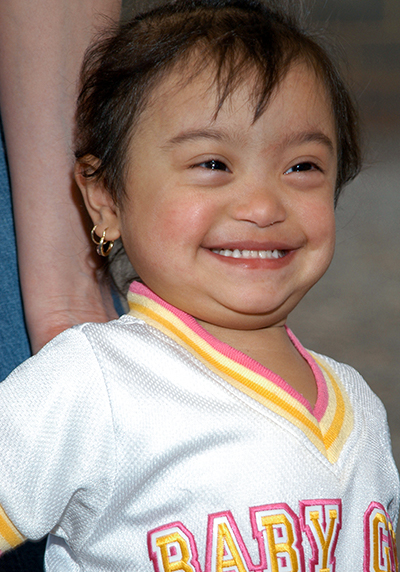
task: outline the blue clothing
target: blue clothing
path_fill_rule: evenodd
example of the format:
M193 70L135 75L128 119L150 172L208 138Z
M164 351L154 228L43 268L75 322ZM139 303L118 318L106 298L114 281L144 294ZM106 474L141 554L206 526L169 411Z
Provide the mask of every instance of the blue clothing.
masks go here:
M30 356L31 352L27 333L24 318L17 263L15 235L13 220L10 185L6 160L3 135L0 128L0 223L2 242L0 265L0 363L0 382L4 379L15 367Z
M0 121L0 225L2 236L2 252L0 260L0 381L4 380L12 370L31 355L30 347L24 317L17 262L17 255L9 176L8 172L3 134ZM14 552L3 556L0 560L0 572L23 572L28 570L32 572L42 572L45 540L38 543L27 543Z

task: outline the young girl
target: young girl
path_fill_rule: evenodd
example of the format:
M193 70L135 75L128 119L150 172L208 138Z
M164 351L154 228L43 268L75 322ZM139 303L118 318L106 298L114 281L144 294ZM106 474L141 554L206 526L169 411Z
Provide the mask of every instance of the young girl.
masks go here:
M92 236L101 255L107 255L119 236L139 278L129 289L129 314L109 324L86 324L64 332L14 372L0 387L2 448L0 489L2 550L50 533L45 564L50 571L247 572L397 571L394 530L399 504L399 480L392 456L383 406L352 368L306 350L285 325L288 314L327 269L334 251L334 205L341 189L359 170L355 113L346 90L326 52L288 17L251 0L197 0L171 2L139 17L96 45L86 59L77 116L77 179L94 225Z

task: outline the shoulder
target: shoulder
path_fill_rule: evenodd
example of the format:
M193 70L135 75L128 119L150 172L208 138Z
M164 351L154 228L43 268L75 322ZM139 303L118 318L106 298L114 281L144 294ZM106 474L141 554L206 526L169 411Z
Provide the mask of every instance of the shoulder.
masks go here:
M142 338L142 332L140 320L127 316L122 316L121 318L105 323L86 323L72 327L59 334L49 342L36 354L24 362L13 371L10 378L27 370L33 371L39 368L45 372L49 369L53 371L65 371L70 377L75 371L86 372L99 368L99 348L103 351L117 345L136 341L140 342ZM81 365L85 366L83 371Z
M103 350L113 347L123 347L127 345L136 347L140 353L140 348L157 343L157 340L166 338L159 331L139 318L126 314L119 318L105 323L87 323L74 327L67 331L70 337L81 338L85 338L87 345L94 351L99 347Z
M24 396L24 401L29 401L29 395L34 402L39 402L43 399L48 399L48 395L62 395L64 402L83 399L92 392L102 392L107 401L107 393L105 388L102 358L105 345L107 355L112 354L112 349L122 325L120 319L107 323L86 323L66 330L57 336L43 347L37 354L31 357L17 367L0 385L0 392L3 402L12 402L12 395Z
M165 367L165 353L175 351L170 347L173 342L154 328L137 318L125 314L121 318L105 323L86 323L69 329L58 335L35 355L24 362L10 374L8 378L0 384L0 394L32 395L34 401L40 400L50 393L63 395L65 400L78 401L88 399L88 395L95 394L106 404L110 396L110 388L120 384L123 379L129 379L132 393L143 377L143 368Z

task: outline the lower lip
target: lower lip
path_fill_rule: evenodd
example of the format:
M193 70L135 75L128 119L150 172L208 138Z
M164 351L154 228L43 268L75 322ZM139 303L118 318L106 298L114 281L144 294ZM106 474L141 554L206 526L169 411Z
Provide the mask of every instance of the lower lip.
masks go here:
M208 250L209 253L220 262L236 267L247 269L279 269L285 267L292 259L296 251L292 250L288 251L282 258L269 258L265 259L259 258L238 258L223 256Z

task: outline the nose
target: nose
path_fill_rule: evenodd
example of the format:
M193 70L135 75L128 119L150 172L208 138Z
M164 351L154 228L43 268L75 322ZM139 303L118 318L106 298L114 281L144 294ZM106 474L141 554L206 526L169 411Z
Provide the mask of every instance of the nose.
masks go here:
M269 183L265 182L254 182L250 183L243 188L233 206L233 215L235 219L254 224L261 228L264 228L285 220L287 215L286 207L282 190L277 182L271 182Z

